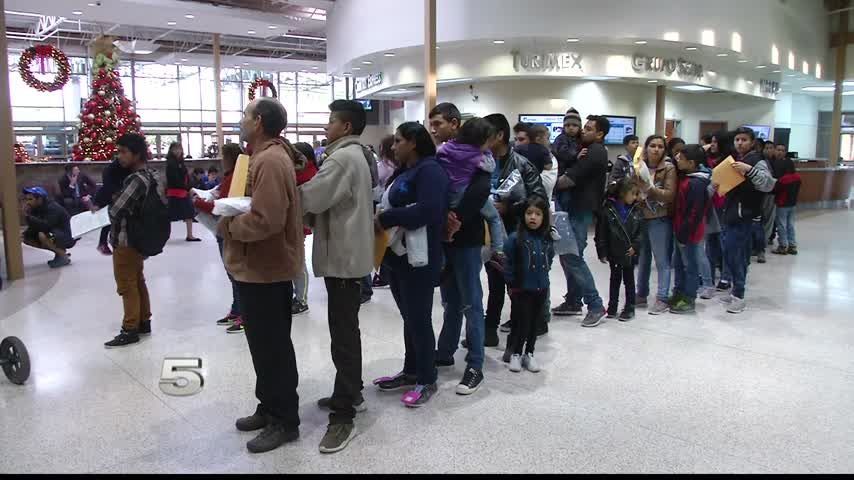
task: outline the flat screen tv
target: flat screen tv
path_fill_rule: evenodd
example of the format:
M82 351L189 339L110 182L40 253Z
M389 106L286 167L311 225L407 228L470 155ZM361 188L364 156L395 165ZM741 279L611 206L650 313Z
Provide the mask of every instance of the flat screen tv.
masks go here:
M558 114L519 114L519 122L544 126L550 130L550 141L554 142L559 135L563 132L563 123L564 115Z
M752 129L758 139L767 140L771 140L771 127L764 125L742 125L745 127Z
M366 112L367 111L373 111L372 100L364 99L360 99L356 101L362 104Z

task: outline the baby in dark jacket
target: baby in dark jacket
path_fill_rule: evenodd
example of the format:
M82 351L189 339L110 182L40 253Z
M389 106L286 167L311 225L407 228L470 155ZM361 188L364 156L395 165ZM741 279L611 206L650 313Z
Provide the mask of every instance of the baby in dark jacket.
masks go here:
M608 318L616 318L619 304L620 285L624 282L626 291L626 302L623 310L619 317L619 321L628 321L634 318L636 294L634 270L640 250L644 224L640 210L635 204L640 193L637 184L626 176L609 187L609 194L599 215L596 228L595 241L598 256L601 262L610 264L611 270L609 303L607 311Z

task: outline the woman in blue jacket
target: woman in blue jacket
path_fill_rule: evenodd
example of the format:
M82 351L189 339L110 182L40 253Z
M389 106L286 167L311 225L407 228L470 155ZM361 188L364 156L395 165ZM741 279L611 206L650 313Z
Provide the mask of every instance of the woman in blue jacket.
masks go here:
M402 228L410 232L426 226L428 250L428 264L420 267L410 265L407 254L397 255L389 248L386 252L383 265L388 267L391 291L404 321L405 357L403 371L393 376L378 379L373 382L383 391L408 390L401 400L408 407L422 407L437 391L437 372L435 364L435 337L431 317L435 287L438 283L442 259L441 238L447 214L448 179L444 170L435 160L436 149L429 132L417 122L408 122L399 126L395 134L393 150L399 169L391 176L387 194L391 208L379 213L376 218L377 229Z

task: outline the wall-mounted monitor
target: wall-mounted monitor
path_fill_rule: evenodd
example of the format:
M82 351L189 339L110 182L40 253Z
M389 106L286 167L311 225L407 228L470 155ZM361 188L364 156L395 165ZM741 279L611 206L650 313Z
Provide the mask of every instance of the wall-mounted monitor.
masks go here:
M758 139L767 140L771 140L771 127L766 125L742 125L745 127L752 129Z
M371 100L364 99L355 100L362 104L366 112L367 111L372 111L373 109L373 101Z
M560 114L519 114L519 122L544 126L550 130L550 141L554 142L559 135L563 132L563 125L564 115Z
M605 145L622 145L624 137L628 135L637 135L637 117L604 115L610 122L610 130L604 141Z

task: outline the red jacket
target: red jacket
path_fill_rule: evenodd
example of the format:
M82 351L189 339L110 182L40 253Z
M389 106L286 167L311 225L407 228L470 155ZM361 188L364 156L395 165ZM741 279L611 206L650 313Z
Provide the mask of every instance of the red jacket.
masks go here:
M219 187L220 198L227 198L228 196L233 175L233 171L232 171L225 174L223 179ZM194 201L194 205L197 210L211 214L214 207L214 201L206 201L197 197Z
M296 173L297 187L309 181L317 174L318 170L315 164L311 160L306 160L305 166L301 169L297 170ZM305 235L311 235L311 229L307 227L304 227L304 231Z
M701 172L681 176L678 185L673 222L674 235L680 244L698 244L703 238L705 233L706 215L711 204L708 200L707 189L709 182L709 174Z
M775 189L775 202L778 207L792 207L796 206L802 180L799 174L795 173L790 173L781 177L777 182Z

